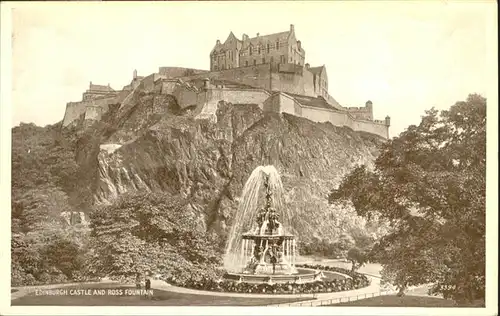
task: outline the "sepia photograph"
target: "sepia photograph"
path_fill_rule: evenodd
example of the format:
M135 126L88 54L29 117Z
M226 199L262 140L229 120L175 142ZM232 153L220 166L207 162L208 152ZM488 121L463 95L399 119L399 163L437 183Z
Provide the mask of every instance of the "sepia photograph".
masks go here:
M158 315L162 314L393 315L498 315L498 200L497 191L498 135L497 8L495 1L317 1L1 2L1 136L2 252L2 315Z

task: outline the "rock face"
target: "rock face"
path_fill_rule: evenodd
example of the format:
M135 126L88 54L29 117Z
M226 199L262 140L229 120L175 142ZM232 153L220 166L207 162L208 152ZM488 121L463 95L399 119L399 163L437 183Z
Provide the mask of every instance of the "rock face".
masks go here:
M194 118L201 109L179 110L174 99L166 95L143 94L138 96L134 105L125 109L117 107L82 138L77 159L84 168L92 186L92 192L95 203L108 203L121 194L138 190L163 191L182 196L190 201L192 209L207 228L224 235L236 209L243 186L253 169L260 165L274 165L279 171L285 188L287 206L294 214L294 223L302 236L327 236L331 234L334 211L327 203L327 194L356 164L371 163L377 155L377 145L383 140L370 135L361 135L345 128L339 128L327 123L321 124L287 114L264 113L255 105L235 105L219 103L216 122Z

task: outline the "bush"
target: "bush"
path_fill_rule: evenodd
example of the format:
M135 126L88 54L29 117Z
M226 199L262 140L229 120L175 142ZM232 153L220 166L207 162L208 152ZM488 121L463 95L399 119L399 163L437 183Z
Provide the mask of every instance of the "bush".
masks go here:
M38 277L38 283L45 284L50 284L51 282L51 275L46 272L42 272Z
M365 287L370 284L370 280L364 275L357 273L352 273L348 269L318 265L299 265L297 266L311 269L338 272L351 276L352 279L336 280L324 280L307 283L293 283L271 284L266 283L256 284L247 283L228 280L216 279L204 276L200 278L180 279L171 276L164 279L169 283L178 286L208 291L225 292L250 293L288 294L305 293L324 293L346 291Z
M56 284L60 283L64 283L68 282L68 278L63 274L59 274L55 275L52 275L51 279L51 283Z
M23 284L21 285L35 285L37 284L37 280L35 278L32 274L26 274L24 278L23 279Z

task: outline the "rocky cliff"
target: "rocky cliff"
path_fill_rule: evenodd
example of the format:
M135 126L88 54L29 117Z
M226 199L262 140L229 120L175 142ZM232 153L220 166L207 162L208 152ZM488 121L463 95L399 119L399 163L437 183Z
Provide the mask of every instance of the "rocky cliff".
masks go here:
M235 210L244 184L253 169L258 166L272 164L279 170L285 187L287 207L293 211L296 227L304 238L339 235L339 224L335 219L337 210L327 203L327 193L337 185L343 176L357 164L372 162L377 154L377 146L382 140L374 136L361 134L326 123L322 124L286 114L264 113L255 105L236 105L219 103L216 122L194 118L201 109L180 109L171 96L137 91L130 106L114 106L103 118L85 131L78 144L77 160L81 167L81 185L90 184L90 193L95 203L108 203L121 194L138 190L167 191L172 194L183 196L191 202L191 210L197 214L199 220L207 230L214 230L221 234L225 233Z

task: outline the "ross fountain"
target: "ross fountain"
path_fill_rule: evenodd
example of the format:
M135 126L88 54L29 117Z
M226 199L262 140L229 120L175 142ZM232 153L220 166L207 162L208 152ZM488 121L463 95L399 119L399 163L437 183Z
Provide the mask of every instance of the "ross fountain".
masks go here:
M297 255L296 238L291 232L290 215L283 207L283 187L277 170L272 166L259 166L254 170L244 186L241 202L230 233L225 258L226 278L240 282L259 283L311 282L321 278L321 273L317 271L295 267L295 259ZM265 193L265 204L262 208L258 209L259 194L262 188ZM246 231L250 226L251 230Z

